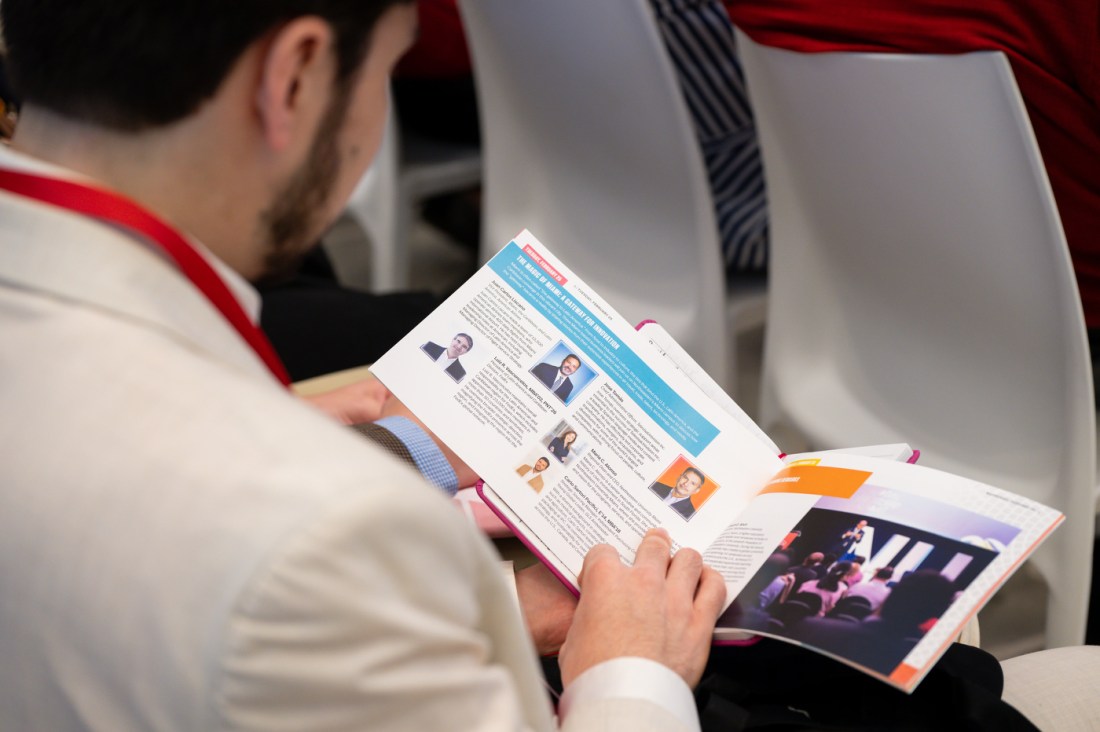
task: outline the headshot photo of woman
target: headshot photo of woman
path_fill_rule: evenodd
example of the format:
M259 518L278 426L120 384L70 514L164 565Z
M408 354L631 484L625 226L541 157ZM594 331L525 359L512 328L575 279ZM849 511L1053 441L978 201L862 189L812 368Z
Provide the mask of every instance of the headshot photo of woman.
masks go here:
M559 462L564 463L571 452L572 446L577 437L577 433L571 429L567 429L559 435L553 438L547 445L548 450Z

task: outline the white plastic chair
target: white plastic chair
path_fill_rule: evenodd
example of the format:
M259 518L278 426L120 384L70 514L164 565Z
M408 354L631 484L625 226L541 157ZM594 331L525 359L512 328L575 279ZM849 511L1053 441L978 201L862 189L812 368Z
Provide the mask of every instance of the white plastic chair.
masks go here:
M1009 659L1001 663L1004 676L1004 687L1002 698L1022 713L1039 729L1063 732L1096 732L1100 718L1100 696L1097 692L1097 685L1100 678L1100 646L1078 646L1041 651Z
M735 330L761 325L765 303L761 285L728 304L714 213L701 155L681 91L646 0L591 1L587 0L461 0L460 5L472 55L481 116L485 165L482 258L487 259L526 227L632 322L650 318L661 323L710 375L725 386L734 384L727 307L737 312Z
M481 179L481 153L477 146L440 142L410 134L402 135L391 103L385 134L378 154L350 197L345 209L367 236L370 246L369 252L356 240L326 239L326 249L340 282L346 286L378 292L408 288L410 276L408 234L424 200L438 194L461 190L479 184Z
M1081 644L1084 638L1090 574L1096 448L1091 373L1081 305L1064 235L1033 133L1007 60L1000 52L929 56L840 53L801 54L760 46L738 33L738 44L760 133L772 221L772 249L761 402L761 426L792 425L816 448L905 441L922 451L921 463L996 485L1062 510L1068 518L1034 557L1050 588L1046 629L1047 647Z

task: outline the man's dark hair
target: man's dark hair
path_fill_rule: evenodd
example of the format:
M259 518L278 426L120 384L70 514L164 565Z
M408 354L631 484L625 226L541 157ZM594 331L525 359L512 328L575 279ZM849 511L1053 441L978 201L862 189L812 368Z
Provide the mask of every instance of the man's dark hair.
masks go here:
M391 6L412 0L179 0L175 2L153 2L142 0L2 0L0 12L12 83L24 103L34 103L61 115L124 131L136 131L177 121L194 112L204 100L212 97L235 61L252 42L279 25L300 16L315 15L327 21L334 29L338 85L346 82L365 56L370 33L379 17Z
M700 482L698 487L702 487L706 482L706 478L704 474L699 470L693 467L688 467L681 472L681 477L686 474L691 473L697 476Z
M886 581L890 580L893 576L895 570L892 566L889 566L878 569L874 577L874 578Z
M879 611L882 620L908 630L917 627L932 618L939 618L950 604L955 592L955 584L935 570L919 570L905 575L894 587L883 603Z
M825 577L819 580L817 586L818 588L829 592L833 592L839 589L839 584L850 571L853 566L851 562L845 561L841 561L831 567Z
M579 357L574 354L570 353L563 358L561 363L564 364L566 360L572 359L576 361L579 367L583 362Z

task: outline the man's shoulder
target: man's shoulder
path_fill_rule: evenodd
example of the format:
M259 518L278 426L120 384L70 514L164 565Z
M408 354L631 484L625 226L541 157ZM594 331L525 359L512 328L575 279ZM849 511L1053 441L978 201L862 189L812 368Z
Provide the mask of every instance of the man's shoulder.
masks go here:
M882 583L871 580L857 582L848 590L848 594L857 596L872 597L886 594L891 590L888 586Z
M685 517L690 517L694 515L696 509L689 496L688 496L673 503L673 508L678 512Z
M551 364L542 362L531 368L531 373L542 382L545 386L550 387L559 368Z
M156 489L164 495L178 485L199 484L198 492L247 485L246 493L267 485L289 493L320 494L324 487L415 480L417 476L365 439L299 400L260 370L250 371L155 331L118 318L81 318L56 330L72 336L65 347L79 356L80 370L54 369L50 378L40 376L47 358L42 335L17 339L24 360L11 362L2 372L5 381L24 385L28 397L6 404L8 413L22 424L28 438L57 453L73 456L65 470L94 476L112 474L127 477L157 474ZM26 460L4 461L31 475L45 471L40 459L31 454ZM126 460L109 458L123 448Z
M33 452L0 465L6 501L16 509L0 517L0 531L17 555L31 558L23 573L3 570L13 599L0 617L0 631L34 621L34 607L80 607L82 628L97 628L94 639L80 639L109 661L96 671L102 678L122 680L148 665L149 648L174 664L123 707L207 709L206 693L192 683L206 678L211 668L223 668L222 654L233 653L224 635L247 626L225 625L243 613L254 620L330 623L358 592L361 597L363 578L393 571L378 559L396 551L389 543L398 528L431 539L409 542L406 538L400 551L412 550L428 562L468 553L467 540L450 519L461 518L436 491L377 447L271 385L217 369L117 375L120 384L98 385L98 393L86 393L79 407L57 420L57 402L74 399L80 392L97 392L94 381L82 385L60 381L53 392L35 406L29 398L15 407L28 441L42 446ZM49 674L42 664L47 651L31 639L20 641L18 656L31 673ZM303 582L330 594L308 598L292 590ZM210 728L206 721L173 717L173 727ZM96 567L94 582L73 575L73 566ZM66 625L40 626L65 642L71 631ZM139 627L124 628L125 618L148 617ZM111 603L98 602L102 587L110 587ZM52 418L34 416L33 409L48 408ZM124 636L129 643L117 647L111 640ZM64 527L80 526L79 539Z

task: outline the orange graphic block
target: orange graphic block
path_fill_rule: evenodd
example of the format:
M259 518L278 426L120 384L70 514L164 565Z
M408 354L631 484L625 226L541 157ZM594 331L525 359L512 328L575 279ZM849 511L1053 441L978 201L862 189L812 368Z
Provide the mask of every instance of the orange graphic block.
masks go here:
M905 688L909 688L909 682L918 674L919 670L912 666L902 663L890 674L889 679Z
M871 474L870 472L841 468L820 466L815 464L792 464L780 472L766 485L760 494L773 493L786 493L805 494L844 498L850 498L863 484Z

